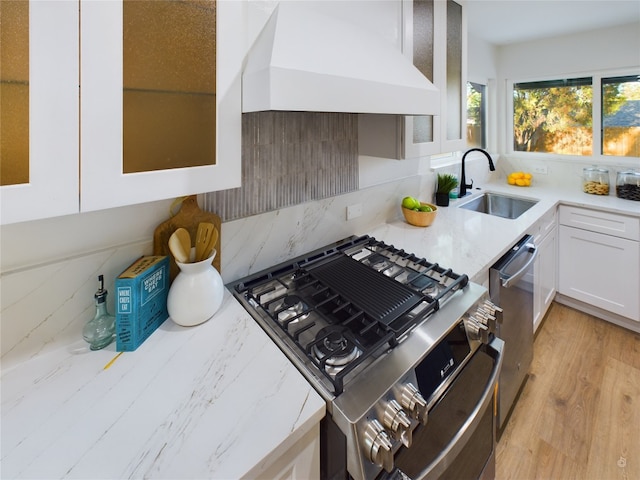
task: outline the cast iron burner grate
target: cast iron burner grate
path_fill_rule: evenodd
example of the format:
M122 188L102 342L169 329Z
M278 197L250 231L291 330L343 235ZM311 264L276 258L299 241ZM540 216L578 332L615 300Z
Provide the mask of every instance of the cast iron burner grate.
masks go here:
M331 288L375 320L389 326L392 322L413 309L423 300L423 296L408 288L392 279L381 274L375 270L348 256L338 256L330 262L309 269L309 274Z

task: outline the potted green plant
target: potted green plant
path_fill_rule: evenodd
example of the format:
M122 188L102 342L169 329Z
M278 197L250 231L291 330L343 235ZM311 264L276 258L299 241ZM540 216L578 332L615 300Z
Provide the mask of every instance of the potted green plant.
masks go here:
M441 206L449 206L449 196L450 192L458 186L458 180L456 176L452 174L444 173L446 174L437 174L437 185L435 197L436 205Z

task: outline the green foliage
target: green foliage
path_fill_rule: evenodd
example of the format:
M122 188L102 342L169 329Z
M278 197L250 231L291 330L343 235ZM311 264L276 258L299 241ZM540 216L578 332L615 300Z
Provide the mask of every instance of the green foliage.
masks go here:
M513 97L514 101L514 150L519 151L533 151L583 155L591 155L593 148L592 114L593 110L593 90L590 77L586 78L535 82L514 85ZM630 100L640 100L640 82L635 75L623 77L612 77L602 80L602 113L605 118L615 114Z
M437 174L437 193L448 193L454 189L458 184L458 180L455 175L451 174Z
M545 133L554 133L576 127L592 127L592 86L587 86L557 86L522 89L514 89L514 149L518 151L539 151L544 149L535 148L537 137L541 137Z
M626 98L628 100L640 100L640 79L639 81L623 83L621 86L622 93Z
M467 84L467 115L468 119L472 121L475 125L480 123L480 113L482 96L481 92L478 91L469 84Z
M621 88L622 84L605 84L603 87L603 99L602 97L604 114L605 116L614 115L627 100L626 96L622 93Z

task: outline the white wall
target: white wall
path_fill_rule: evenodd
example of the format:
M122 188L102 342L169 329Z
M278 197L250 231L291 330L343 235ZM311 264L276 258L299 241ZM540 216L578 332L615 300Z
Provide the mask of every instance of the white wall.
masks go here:
M467 73L469 81L485 84L490 79L497 79L497 47L489 43L482 39L476 37L469 33L468 36L468 68Z
M569 74L640 66L640 22L582 33L504 46L497 48L497 66L501 79L516 79L537 78L560 73Z
M498 75L497 68L497 47L481 39L469 34L468 37L468 72L467 70L468 81L487 85L486 96L488 114L487 123L487 150L493 154L498 153L498 120L497 116L498 110L498 93L496 80Z

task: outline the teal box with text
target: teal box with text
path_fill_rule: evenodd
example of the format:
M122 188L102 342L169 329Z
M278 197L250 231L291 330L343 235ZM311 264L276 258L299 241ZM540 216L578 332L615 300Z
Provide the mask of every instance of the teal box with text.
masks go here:
M134 351L168 318L167 299L170 284L169 275L169 256L142 256L117 277L115 282L116 298L116 351Z

